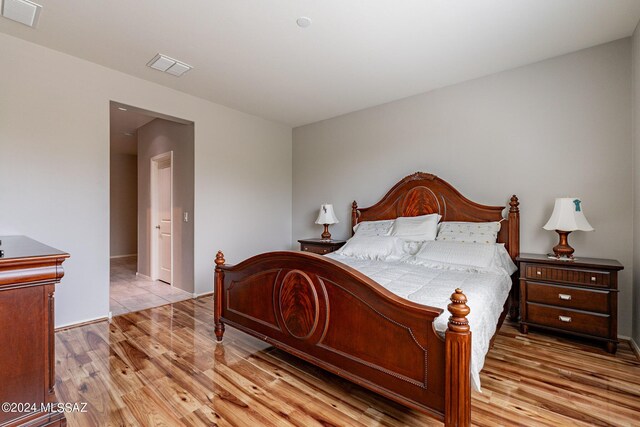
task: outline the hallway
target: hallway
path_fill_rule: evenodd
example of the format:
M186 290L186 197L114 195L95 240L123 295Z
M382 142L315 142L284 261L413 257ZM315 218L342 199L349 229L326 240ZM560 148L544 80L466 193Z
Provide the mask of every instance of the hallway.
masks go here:
M191 294L160 281L153 281L136 275L137 256L129 256L131 257L115 258L110 260L110 312L115 316L159 306L192 298Z

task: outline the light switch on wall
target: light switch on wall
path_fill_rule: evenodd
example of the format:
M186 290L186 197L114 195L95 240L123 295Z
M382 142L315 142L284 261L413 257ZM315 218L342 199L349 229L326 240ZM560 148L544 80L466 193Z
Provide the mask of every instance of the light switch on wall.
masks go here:
M184 212L183 217L184 222L187 223L189 221L188 216L189 218L188 212Z

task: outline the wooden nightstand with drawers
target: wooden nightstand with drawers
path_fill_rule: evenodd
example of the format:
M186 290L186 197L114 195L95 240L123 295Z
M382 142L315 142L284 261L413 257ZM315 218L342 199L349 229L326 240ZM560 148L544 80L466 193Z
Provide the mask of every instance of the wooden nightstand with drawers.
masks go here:
M597 340L604 342L609 353L616 353L618 341L617 336L617 273L624 268L618 261L580 257L573 261L562 261L549 258L545 255L531 254L521 254L517 259L520 271L520 308L521 312L520 329L525 335L531 326Z
M311 252L314 253L324 255L335 251L342 247L346 242L345 240L324 239L314 238L309 239L304 239L298 240L300 247L301 251Z

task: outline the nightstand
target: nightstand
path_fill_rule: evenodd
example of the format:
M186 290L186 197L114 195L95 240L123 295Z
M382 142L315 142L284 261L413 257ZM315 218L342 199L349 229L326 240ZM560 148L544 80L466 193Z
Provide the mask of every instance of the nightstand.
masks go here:
M520 309L521 313L520 330L526 335L530 326L561 332L604 342L609 353L615 353L617 348L617 299L618 295L617 282L617 273L624 268L618 261L580 257L573 261L562 261L549 258L545 255L533 254L522 254L517 258L520 274Z
M343 240L340 240L312 238L313 239L304 239L298 240L300 247L301 251L305 251L323 255L336 251L347 242Z

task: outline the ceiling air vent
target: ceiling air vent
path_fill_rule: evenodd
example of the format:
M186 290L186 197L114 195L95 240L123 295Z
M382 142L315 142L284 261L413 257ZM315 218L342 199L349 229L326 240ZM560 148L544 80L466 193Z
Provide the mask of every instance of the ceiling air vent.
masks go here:
M2 7L2 15L4 17L31 27L35 27L37 23L42 6L27 0L4 0Z
M160 71L179 77L185 73L193 68L193 67L187 64L169 57L161 54L157 54L147 65L151 68Z

